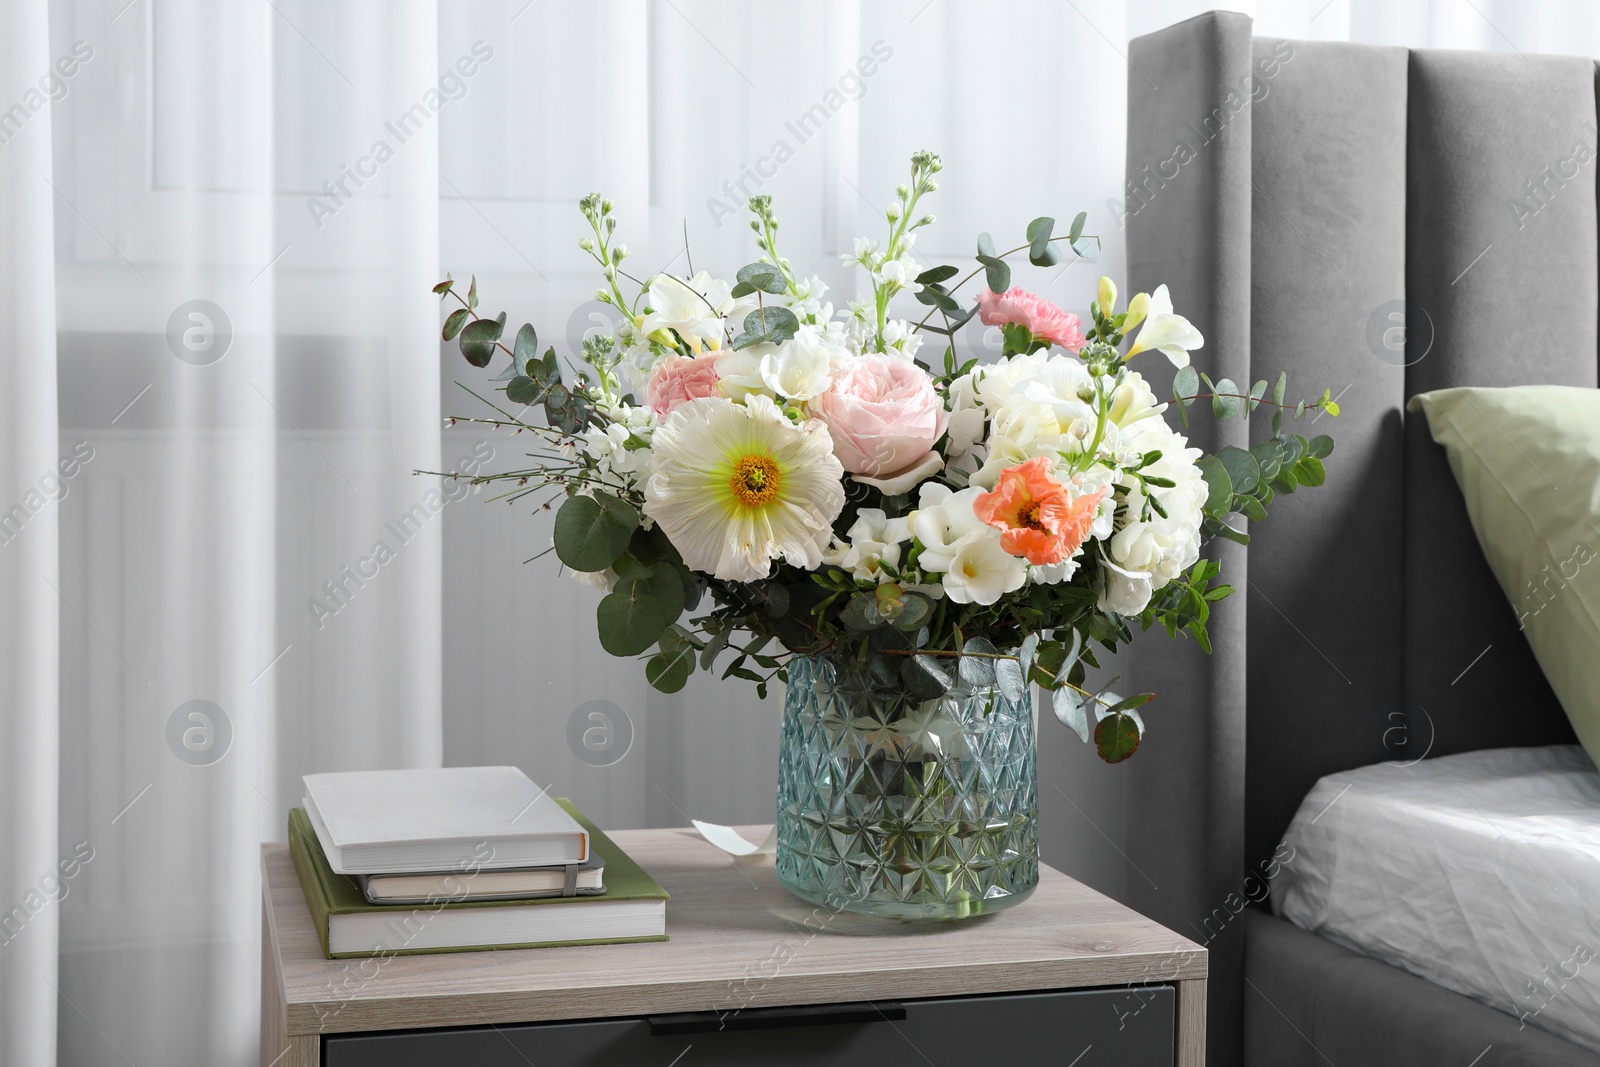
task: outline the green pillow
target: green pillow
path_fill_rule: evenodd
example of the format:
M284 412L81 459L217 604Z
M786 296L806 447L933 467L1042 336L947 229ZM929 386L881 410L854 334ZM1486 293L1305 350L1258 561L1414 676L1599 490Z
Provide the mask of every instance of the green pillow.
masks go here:
M1421 394L1411 399L1408 410L1425 412L1434 440L1445 448L1484 554L1514 609L1537 660L1590 756L1600 763L1600 389L1540 385L1503 388L1453 388Z

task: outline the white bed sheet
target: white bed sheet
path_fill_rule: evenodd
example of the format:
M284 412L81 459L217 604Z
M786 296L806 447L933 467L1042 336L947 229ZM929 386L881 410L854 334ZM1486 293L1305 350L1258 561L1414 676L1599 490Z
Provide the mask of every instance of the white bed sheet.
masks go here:
M1273 910L1298 926L1502 1010L1587 1048L1600 1051L1600 774L1581 746L1484 750L1412 763L1384 763L1324 777L1307 795L1284 838L1295 850L1273 884Z

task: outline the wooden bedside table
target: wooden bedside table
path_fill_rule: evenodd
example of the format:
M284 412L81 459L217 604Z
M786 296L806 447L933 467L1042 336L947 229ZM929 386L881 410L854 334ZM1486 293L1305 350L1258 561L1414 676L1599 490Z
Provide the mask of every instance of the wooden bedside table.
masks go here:
M324 959L286 845L263 845L262 1066L267 1067L392 1067L468 1063L482 1067L782 1064L904 1064L970 1067L1030 1058L1077 1067L1198 1067L1204 1063L1206 950L1047 866L1032 897L1006 912L963 922L915 924L869 919L805 904L778 886L769 857L733 860L686 829L616 831L612 837L672 894L666 916L671 942L343 960ZM745 836L760 840L767 827L746 827Z

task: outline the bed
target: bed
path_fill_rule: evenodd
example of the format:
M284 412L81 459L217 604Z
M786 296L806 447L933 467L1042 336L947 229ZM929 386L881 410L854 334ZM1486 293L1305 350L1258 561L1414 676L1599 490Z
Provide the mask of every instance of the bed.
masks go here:
M1467 984L1383 959L1381 946L1317 934L1272 912L1294 915L1283 849L1296 814L1323 778L1387 763L1426 766L1464 754L1573 745L1574 737L1477 545L1449 466L1421 417L1403 415L1408 397L1453 385L1597 384L1600 257L1596 223L1596 62L1585 58L1423 50L1254 38L1247 16L1213 12L1130 42L1127 185L1109 211L1127 233L1129 284L1137 291L1165 280L1208 339L1198 360L1215 376L1246 382L1288 371L1292 390L1331 387L1342 407L1328 486L1253 526L1248 558L1222 547L1228 572L1243 591L1214 615L1217 655L1135 648L1140 684L1173 697L1130 779L1134 907L1205 942L1211 954L1210 1062L1219 1065L1600 1065L1600 1055L1550 1030L1553 1006L1528 1022L1471 996ZM1549 919L1573 939L1594 938L1597 873L1591 872L1586 912ZM1545 328L1516 345L1499 344L1507 323L1536 307ZM1237 422L1196 430L1204 446L1245 443ZM1312 828L1332 822L1348 795Z

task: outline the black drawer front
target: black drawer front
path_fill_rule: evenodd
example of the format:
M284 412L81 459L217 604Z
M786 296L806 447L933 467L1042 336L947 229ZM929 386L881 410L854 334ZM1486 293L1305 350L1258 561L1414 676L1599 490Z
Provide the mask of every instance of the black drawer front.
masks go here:
M1171 1067L1175 1057L1175 992L1168 984L1123 989L1084 990L867 1004L844 1004L745 1012L727 1018L723 1029L715 1016L694 1014L622 1019L332 1036L324 1040L324 1067L635 1067L841 1067L864 1064L876 1067L974 1067L999 1063L1026 1063L1069 1067Z

